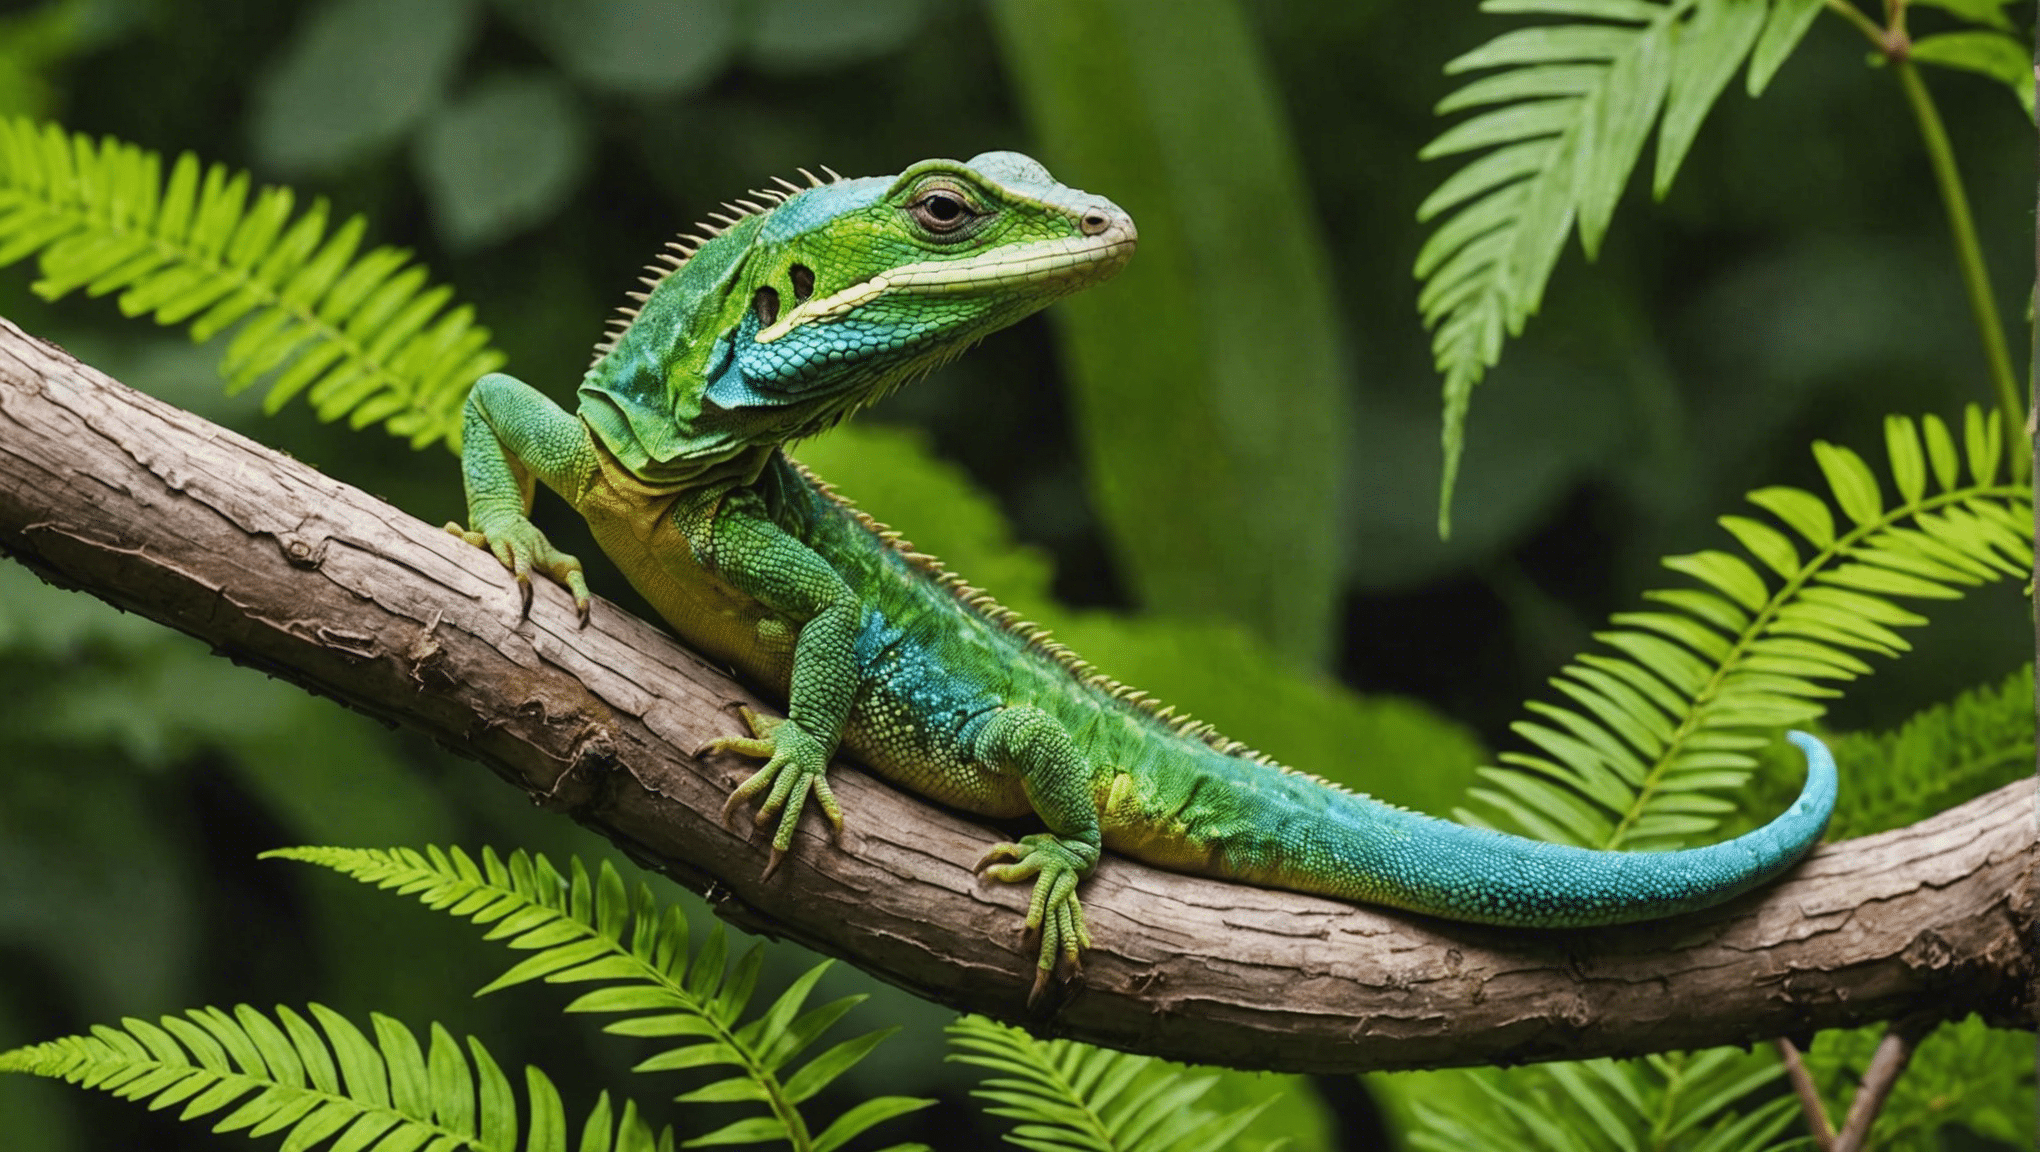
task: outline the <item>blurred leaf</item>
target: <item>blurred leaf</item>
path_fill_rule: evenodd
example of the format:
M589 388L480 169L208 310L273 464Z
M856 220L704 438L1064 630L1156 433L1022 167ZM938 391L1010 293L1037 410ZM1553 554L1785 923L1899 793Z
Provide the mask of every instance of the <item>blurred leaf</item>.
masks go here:
M697 88L724 66L734 49L738 28L735 0L496 0L497 5L572 75L595 89L633 96L675 95Z
M756 0L749 12L748 46L751 59L765 68L784 71L820 71L854 64L900 50L924 25L929 15L929 0L863 0L853 5L834 0Z
M1228 1148L1241 1150L1281 1148L1281 1152L1333 1152L1348 1145L1340 1141L1341 1127L1339 1119L1327 1105L1315 1082L1308 1076L1214 1069L1219 1077L1200 1102L1223 1115L1268 1102Z
M2001 10L2016 0L1912 0L1913 5L1940 8L1966 20L2009 32L2014 26Z
M1778 69L1794 50L1823 6L1823 0L1774 0L1768 19L1753 51L1746 79L1746 92L1753 97L1761 95Z
M421 179L441 231L455 248L477 248L503 240L550 216L568 199L585 173L589 148L587 127L568 87L548 74L494 78L437 110L418 140L417 161Z
M1408 806L1444 813L1470 782L1483 750L1468 731L1416 701L1393 696L1358 696L1328 678L1300 672L1248 632L1230 623L1067 610L1048 599L1049 567L1041 554L1015 543L1001 515L956 467L930 458L920 438L901 430L849 424L801 445L796 455L853 501L1013 609L1047 628L1107 674L1130 683L1296 767Z
M1342 525L1333 509L1350 421L1343 381L1346 363L1325 246L1277 95L1255 37L1232 0L1165 5L1123 0L1073 5L1036 0L1006 0L992 8L1002 45L1046 162L1065 181L1110 197L1131 213L1143 234L1140 253L1119 280L1056 307L1093 498L1143 607L1177 616L1222 618L1243 623L1285 658L1320 665L1330 654Z
M291 174L334 170L397 141L440 99L476 28L473 0L446 0L422 5L408 0L330 0L304 17L277 67L257 82L253 141L265 164Z
M2033 118L2035 105L2035 80L2032 51L2018 40L2001 32L1973 30L1927 36L1913 42L1910 59L1977 73L2005 83L2020 101L2028 119Z

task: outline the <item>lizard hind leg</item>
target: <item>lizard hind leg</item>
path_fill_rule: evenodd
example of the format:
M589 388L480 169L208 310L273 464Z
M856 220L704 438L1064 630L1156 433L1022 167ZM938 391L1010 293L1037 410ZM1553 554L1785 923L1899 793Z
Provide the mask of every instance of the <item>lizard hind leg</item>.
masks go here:
M1062 723L1038 707L1016 706L1001 709L976 736L971 750L978 761L994 771L1019 775L1030 804L1050 830L992 846L976 865L977 871L999 882L1036 881L1025 922L1025 930L1040 937L1036 976L1028 998L1031 1007L1056 977L1073 977L1081 972L1081 952L1091 944L1076 888L1096 868L1103 845L1091 769Z

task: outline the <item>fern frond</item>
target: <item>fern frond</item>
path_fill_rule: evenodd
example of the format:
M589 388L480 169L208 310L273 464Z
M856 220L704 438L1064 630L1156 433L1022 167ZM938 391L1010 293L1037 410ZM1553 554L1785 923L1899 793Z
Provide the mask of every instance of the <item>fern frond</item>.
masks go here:
M1652 609L1614 615L1616 629L1595 635L1611 651L1584 654L1551 681L1572 707L1533 701L1535 716L1512 727L1537 749L1499 757L1514 769L1483 768L1484 784L1470 793L1481 814L1460 811L1461 819L1584 846L1644 850L1677 847L1714 831L1743 794L1760 750L1780 727L1803 725L1821 715L1834 686L1872 671L1862 654L1894 656L1909 646L1897 630L1926 620L1897 599L1947 599L1988 581L2026 578L2032 567L2030 499L2025 484L1999 479L2000 421L1972 406L1965 413L1963 450L1939 417L1887 419L1886 442L1897 503L1888 503L1879 479L1859 455L1843 447L1817 442L1814 452L1845 522L1839 525L1828 502L1804 490L1772 486L1747 495L1771 520L1727 515L1720 521L1741 547L1741 554L1716 549L1667 559L1664 564L1700 585L1646 593Z
M1943 1024L1921 1041L1879 1111L1866 1145L1887 1152L1935 1152L1955 1146L2030 1148L2035 1144L2035 1053L2031 1032L1990 1028L1974 1015ZM1832 1116L1844 1115L1877 1048L1883 1028L1822 1031L1805 1058ZM1982 1139L1954 1140L1943 1133L1946 1128L1965 1128Z
M22 118L0 120L0 264L39 255L38 295L52 300L81 288L94 297L114 293L125 316L152 314L159 324L187 324L200 342L238 325L219 366L231 392L271 379L264 407L273 412L302 391L324 421L347 417L356 428L378 421L419 448L443 438L458 446L461 404L472 381L505 362L466 306L448 308L451 289L432 285L407 251L384 246L360 253L366 223L358 215L331 230L323 198L293 217L294 195L287 187L265 187L252 193L249 175L216 164L204 169L190 152L176 158L166 182L160 155L109 137L101 141Z
M933 1100L889 1095L865 1101L813 1135L798 1107L859 1061L897 1027L838 1042L783 1079L784 1069L865 996L855 994L803 1012L806 997L831 963L824 961L797 979L762 1015L738 1025L754 992L761 958L755 947L733 965L726 964L727 940L719 922L690 957L688 925L678 906L661 906L643 883L632 894L607 860L593 879L577 857L564 877L543 854L514 853L506 860L485 848L478 862L459 849L429 848L422 853L409 849L292 848L262 854L321 865L368 884L413 896L428 907L490 926L484 937L532 953L477 994L538 980L550 983L613 982L575 998L565 1011L628 1014L603 1026L617 1035L686 1039L634 1066L640 1073L729 1065L738 1073L677 1097L681 1103L744 1102L765 1104L771 1114L742 1119L688 1143L692 1145L785 1141L801 1152L830 1152L873 1125L933 1104Z
M1039 1152L1217 1152L1228 1147L1272 1099L1223 1115L1195 1105L1217 1080L1149 1057L1126 1054L1070 1041L1040 1041L1024 1031L974 1016L961 1016L947 1028L954 1051L947 1059L987 1068L1002 1075L987 1078L971 1095L990 1102L987 1112L1021 1122L1005 1139L1010 1143Z
M1573 1152L1580 1149L1680 1148L1689 1152L1726 1152L1767 1147L1796 1117L1796 1102L1789 1095L1763 1094L1769 1098L1749 1099L1784 1070L1773 1055L1724 1049L1654 1056L1632 1061L1599 1060L1550 1064L1504 1070L1480 1069L1460 1073L1479 1090L1457 1097L1449 1110L1418 1097L1412 1106L1420 1124L1409 1136L1412 1147L1429 1152L1478 1148L1503 1148Z
M1420 223L1444 217L1416 258L1420 313L1433 334L1434 362L1445 380L1441 528L1446 528L1472 389L1499 359L1505 337L1518 335L1537 310L1565 240L1575 224L1588 259L1595 257L1620 195L1654 125L1659 129L1653 192L1662 199L1706 116L1738 66L1749 58L1752 94L1761 87L1822 5L1813 0L1484 0L1486 13L1552 15L1566 21L1517 28L1446 64L1448 75L1496 69L1447 96L1436 108L1441 115L1477 107L1486 110L1446 130L1419 154L1423 160L1478 151L1485 153L1447 178L1417 210Z
M433 1025L428 1052L402 1023L374 1014L372 1041L344 1017L316 1002L307 1008L318 1027L290 1008L279 1006L273 1019L244 1004L229 1013L211 1006L153 1023L135 1018L80 1034L0 1053L0 1070L61 1079L163 1109L182 1104L180 1119L191 1120L239 1104L211 1128L216 1133L245 1130L251 1138L284 1132L283 1149L296 1152L337 1136L335 1148L465 1148L494 1152L565 1152L568 1133L559 1094L538 1069L526 1067L526 1118L520 1119L509 1080L479 1041L469 1037L466 1052L443 1027ZM578 1147L585 1152L663 1152L673 1146L670 1130L656 1136L629 1101L614 1119L605 1093L584 1123Z
M1836 839L1867 835L1909 824L2032 773L2035 757L2034 686L2032 665L2027 665L2001 682L1962 693L1953 700L1924 709L1891 731L1846 733L1830 741L1838 763L1849 765L1850 784L1840 795L1827 835ZM1759 802L1772 809L1787 803L1785 780L1767 780Z

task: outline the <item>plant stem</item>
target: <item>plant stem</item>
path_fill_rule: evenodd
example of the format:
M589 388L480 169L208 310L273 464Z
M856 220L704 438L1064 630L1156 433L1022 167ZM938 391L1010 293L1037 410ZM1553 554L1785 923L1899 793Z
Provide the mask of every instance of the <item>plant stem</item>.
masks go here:
M1911 60L1893 59L1891 66L1915 114L1945 207L1961 273L2008 432L2025 428L2026 415L1991 287L1985 259L1975 228L1967 197L1946 130L1930 95ZM2030 465L2029 453L2016 435L2007 435L2006 444L2014 476L2024 476Z

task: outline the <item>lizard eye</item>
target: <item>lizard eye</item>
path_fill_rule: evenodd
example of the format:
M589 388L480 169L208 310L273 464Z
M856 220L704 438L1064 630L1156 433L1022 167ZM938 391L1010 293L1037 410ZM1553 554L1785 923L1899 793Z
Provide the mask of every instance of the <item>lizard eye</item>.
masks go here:
M920 225L932 233L939 235L953 233L967 224L978 215L960 195L946 189L936 188L926 192L908 207L908 211Z

